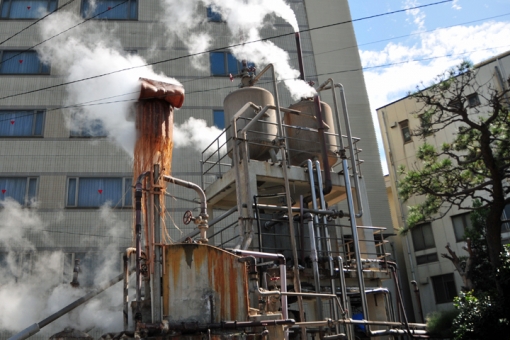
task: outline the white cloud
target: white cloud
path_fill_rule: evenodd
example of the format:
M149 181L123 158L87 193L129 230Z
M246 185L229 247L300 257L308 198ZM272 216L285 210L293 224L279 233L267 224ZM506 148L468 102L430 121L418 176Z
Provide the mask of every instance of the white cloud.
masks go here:
M458 4L459 2L459 0L454 0L452 4L452 8L456 10L459 10L463 8Z
M475 63L479 62L510 49L507 38L510 34L510 22L491 22L473 26L459 26L421 34L419 42L412 45L401 43L388 43L382 51L359 50L363 66L368 68L387 64L394 64L388 67L365 70L364 74L376 129L378 131L377 120L375 109L401 98L414 89L421 82L428 84L433 80L435 76L466 59L470 60ZM380 132L378 132L378 141L382 151L382 141ZM384 163L382 168L387 169ZM380 158L384 158L383 152Z
M408 9L411 8L416 7L420 5L418 1L416 0L405 0L404 3L404 8L408 10L406 10L407 15L411 17L412 18L412 22L417 26L417 31L421 31L425 29L425 19L426 15L419 9Z

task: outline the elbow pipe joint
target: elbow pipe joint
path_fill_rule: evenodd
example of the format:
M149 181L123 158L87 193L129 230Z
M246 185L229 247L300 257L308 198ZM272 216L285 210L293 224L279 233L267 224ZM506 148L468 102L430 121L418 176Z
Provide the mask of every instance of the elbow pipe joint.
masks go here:
M242 257L238 259L239 262L244 263L248 263L249 274L258 274L256 266L256 261L255 257L251 256L245 256L247 257Z

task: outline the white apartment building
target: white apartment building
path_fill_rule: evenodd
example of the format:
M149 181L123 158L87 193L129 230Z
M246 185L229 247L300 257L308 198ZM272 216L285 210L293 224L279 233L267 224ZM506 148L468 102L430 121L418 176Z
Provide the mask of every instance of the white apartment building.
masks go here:
M458 256L468 255L462 248L464 244L464 229L470 224L469 213L453 208L443 218L417 226L399 240L402 245L400 257L405 260L407 275L407 283L411 292L416 291L411 281L416 282L421 302L421 308L416 294L412 292L414 313L417 319L434 311L452 308L452 301L461 289L462 281L449 259L441 257L441 253L447 253L445 248L448 243ZM402 165L409 169L421 166L415 154L424 141L412 135L412 131L421 125L420 117L416 114L421 107L414 98L408 96L377 109L386 155L389 164L389 176L387 184L395 229L404 227L407 214L407 207L419 202L419 198L412 198L407 202L402 202L396 193L399 179L398 168ZM475 65L478 83L497 89L508 89L510 70L510 51ZM427 142L435 146L451 141L459 125L452 125L425 138ZM481 99L478 93L466 93L469 107L479 107ZM504 243L510 239L510 226L505 223L502 230Z

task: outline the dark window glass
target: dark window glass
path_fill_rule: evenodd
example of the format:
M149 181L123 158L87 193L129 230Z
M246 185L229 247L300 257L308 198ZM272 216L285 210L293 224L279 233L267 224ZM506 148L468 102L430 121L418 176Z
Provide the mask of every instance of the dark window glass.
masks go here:
M455 296L457 296L457 292L455 284L454 277L453 273L431 277L433 286L436 303L437 304L452 302Z
M241 69L241 64L231 53L227 52L211 52L210 54L211 74L214 76L229 76L229 74L236 75L240 73Z
M84 207L88 208L101 206L108 202L113 207L123 207L132 205L132 201L131 178L85 178L68 178L67 201L67 207Z
M433 254L428 254L420 256L416 256L416 260L418 266L419 265L438 261L438 258L437 253L431 253Z
M54 11L57 7L57 0L3 0L1 7L1 19L36 19L41 17L47 13Z
M474 107L480 105L480 101L477 93L474 93L467 96L468 106L470 107Z
M455 238L456 238L456 242L460 242L465 240L465 236L464 236L466 228L471 227L470 213L466 213L464 214L457 215L451 217L454 230Z
M0 111L0 137L19 137L42 136L44 120L44 111Z
M35 51L7 51L3 50L5 51L0 51L0 74L49 74L50 70L49 65L44 64L40 61L38 56Z
M137 0L95 0L96 7L91 6L92 0L83 0L82 4L81 13L84 18L106 19L121 20L136 20L138 17L138 5Z
M220 129L224 129L225 128L225 124L224 111L222 110L213 110L213 121L215 126Z
M405 143L412 141L411 132L409 128L409 125L408 120L406 120L399 123L401 130L404 142Z
M7 178L3 177L5 178L0 178L0 206L1 202L8 198L12 198L20 204L26 206L28 206L32 200L36 198L37 190L37 178L33 177L17 177Z
M502 232L510 232L510 205L506 205L503 213L502 220L505 221L504 223L502 223ZM507 221L509 222L505 222Z
M79 129L75 129L71 130L70 136L73 137L105 137L109 136L101 121L97 119L87 124L89 125L83 127Z
M431 248L435 248L435 243L433 235L432 228L430 223L426 223L415 227L411 229L411 231L413 242L414 250L417 251L423 250Z
M209 21L217 22L221 22L222 20L221 14L217 12L215 12L210 6L208 7L207 8L207 17Z

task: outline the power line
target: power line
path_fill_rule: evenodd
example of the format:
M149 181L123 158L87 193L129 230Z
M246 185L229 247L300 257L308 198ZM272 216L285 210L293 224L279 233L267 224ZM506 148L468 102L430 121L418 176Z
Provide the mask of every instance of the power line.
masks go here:
M510 46L510 45L504 45L495 47L473 50L460 53L452 53L441 56L437 56L419 59L413 59L397 62L358 68L346 70L342 70L320 74L310 75L310 77L316 77L342 73L362 71L371 69L382 68L414 62L428 61L443 58L457 56L488 50ZM139 91L128 93L94 100L77 104L58 107L46 110L46 112L58 110L67 108L82 107L104 105L113 104L123 102L135 102L139 99L128 99L90 104L93 102L127 95L137 93ZM229 86L213 88L211 89L186 92L186 95L199 93L238 88L237 84ZM298 78L288 78L286 79L279 79L279 81L294 80ZM272 82L259 82L258 84L264 85L265 84L269 84ZM0 119L0 122L10 120L10 118L6 119ZM34 113L20 116L21 117L33 115Z
M5 62L10 60L28 51L29 51L42 44L69 31L74 28L83 24L84 23L89 21L111 10L128 2L130 0L125 0L125 1L109 8L104 11L97 14L96 15L86 19L75 25L49 38L44 40L41 42L27 49L21 51L20 53L16 54L9 58L5 60L0 61L0 65ZM45 16L46 17L49 15Z
M18 32L9 37L0 43L0 45L1 45L10 40L21 33L38 23L52 14L63 8L71 3L75 1L76 0L71 0L57 8L53 11L40 18Z
M290 33L286 33L270 37L231 45L186 55L167 59L137 66L130 67L106 73L71 81L42 88L21 93L0 97L0 100L51 89L84 81L98 78L134 69L161 64L164 63L200 55L212 52L219 51L234 47L270 40L295 34L294 32ZM417 6L410 8L393 11L360 18L311 28L298 31L301 33L332 27L340 25L374 18L403 12L410 10L422 8L445 3L451 2L454 0L444 0L438 2ZM58 34L59 35L83 23L82 21L80 24L76 25L69 29ZM44 40L47 41L55 37L54 36ZM38 45L42 44L44 41L38 44Z

